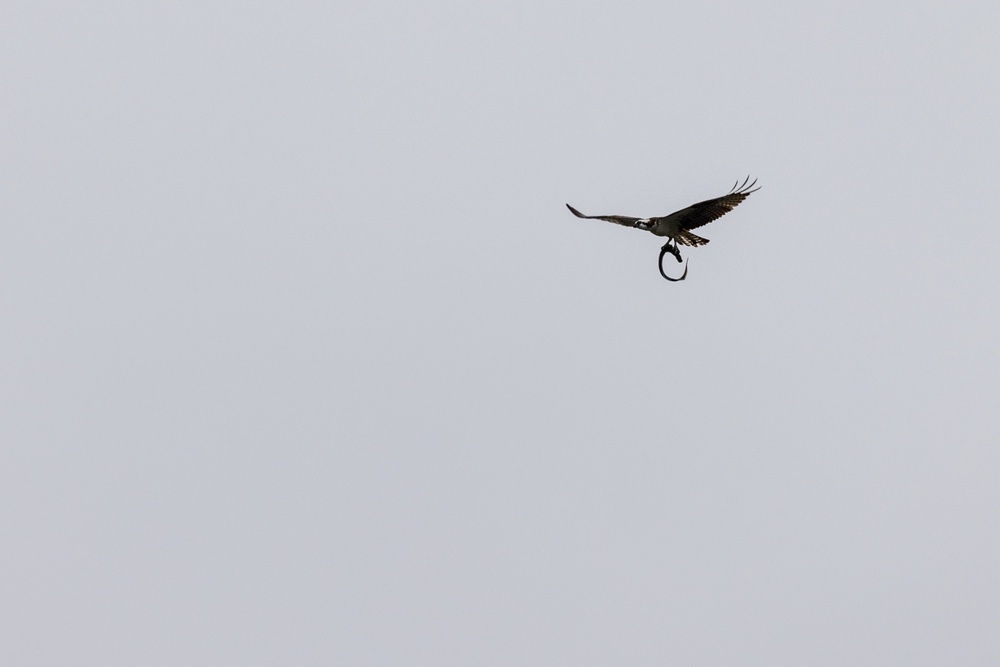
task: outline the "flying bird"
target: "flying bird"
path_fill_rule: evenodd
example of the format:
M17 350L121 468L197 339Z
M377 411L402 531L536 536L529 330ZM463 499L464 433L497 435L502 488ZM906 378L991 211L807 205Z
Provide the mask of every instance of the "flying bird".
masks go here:
M567 208L576 216L580 218L601 220L629 227L646 230L655 235L668 238L667 243L661 248L658 263L660 273L666 279L674 282L684 280L687 274L687 264L682 276L676 279L668 277L663 270L662 262L665 254L669 251L679 263L683 261L677 244L695 247L707 244L709 240L690 231L712 222L730 211L759 189L753 187L758 183L756 179L748 185L749 175L741 185L738 180L730 192L723 196L697 203L668 215L660 217L640 218L618 215L596 216L585 215L568 204Z

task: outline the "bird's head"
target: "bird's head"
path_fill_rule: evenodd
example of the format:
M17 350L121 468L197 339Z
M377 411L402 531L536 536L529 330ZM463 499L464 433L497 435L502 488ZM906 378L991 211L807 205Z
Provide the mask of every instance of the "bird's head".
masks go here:
M636 221L635 226L640 229L649 230L653 225L653 221L649 217L645 219L640 219Z

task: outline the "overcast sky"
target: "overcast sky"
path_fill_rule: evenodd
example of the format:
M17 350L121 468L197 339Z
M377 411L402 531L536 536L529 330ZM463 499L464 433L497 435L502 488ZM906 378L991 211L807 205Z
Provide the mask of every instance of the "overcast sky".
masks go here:
M994 195L1000 175L1000 4L989 2L451 3L447 2L9 2L0 15L0 663L14 665L996 665L1000 659L1000 230ZM688 281L668 284L655 269L661 240L644 232L571 216L565 202L591 214L661 215L722 193L750 173L764 188L700 233L712 243L687 249Z

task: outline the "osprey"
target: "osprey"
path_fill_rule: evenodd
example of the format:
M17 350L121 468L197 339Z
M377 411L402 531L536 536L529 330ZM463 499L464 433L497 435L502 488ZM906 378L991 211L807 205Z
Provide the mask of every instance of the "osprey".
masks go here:
M741 185L738 180L730 192L723 196L694 204L688 207L662 217L640 218L616 215L602 216L591 216L583 214L568 204L568 209L579 218L603 220L628 227L646 230L658 236L665 237L669 239L661 249L658 262L659 270L662 276L669 281L683 281L687 274L687 264L682 277L675 279L668 277L663 270L662 263L664 255L669 251L679 263L683 261L677 244L696 247L707 244L709 240L694 234L690 230L703 226L717 219L734 208L760 187L754 188L757 180L748 185L749 175Z

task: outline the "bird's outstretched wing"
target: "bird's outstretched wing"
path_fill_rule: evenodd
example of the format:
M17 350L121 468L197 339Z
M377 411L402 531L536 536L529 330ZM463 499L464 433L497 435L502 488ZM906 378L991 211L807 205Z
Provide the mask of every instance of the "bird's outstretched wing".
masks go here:
M749 180L749 175L741 186L738 181L730 192L723 196L697 203L659 219L673 218L682 229L689 230L703 226L717 219L732 210L750 195L761 187L753 188L757 181L747 184Z
M566 204L568 209L577 217L587 219L595 219L609 222L629 227L635 227L640 218L614 215L608 216L591 216L583 214L568 204Z

